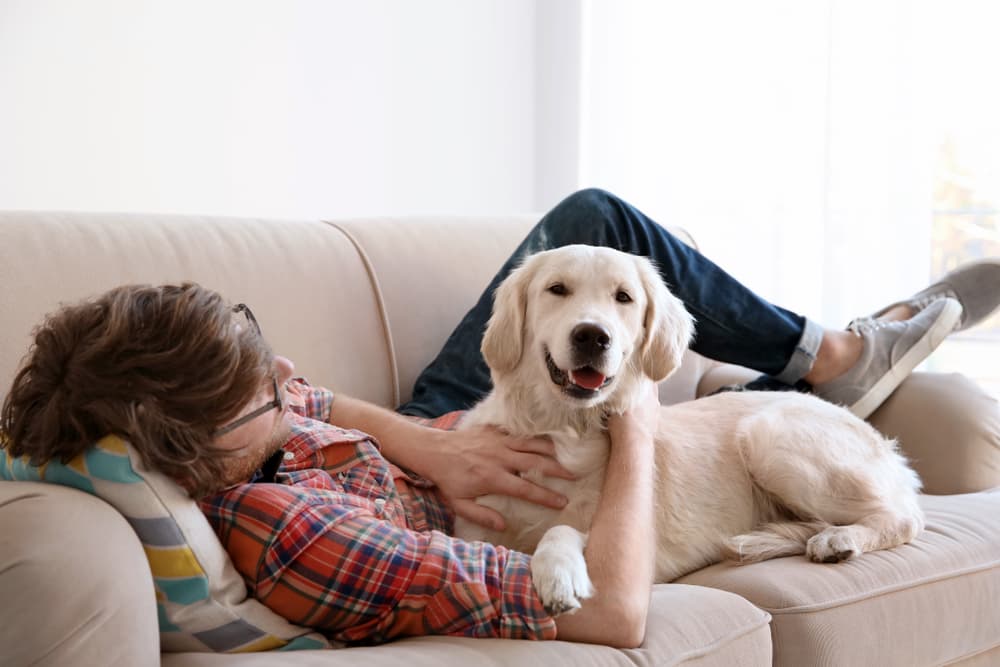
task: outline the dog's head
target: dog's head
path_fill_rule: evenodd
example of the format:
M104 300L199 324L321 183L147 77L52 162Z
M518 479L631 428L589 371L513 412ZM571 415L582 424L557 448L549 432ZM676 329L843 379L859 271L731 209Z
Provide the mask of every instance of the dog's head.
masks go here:
M648 259L602 247L572 245L538 253L527 258L496 290L492 315L483 338L482 352L494 375L494 383L515 370L527 372L527 378L547 383L560 397L576 405L589 406L605 402L621 383L632 387L641 374L657 382L667 377L679 364L693 334L693 320L680 301L671 294Z

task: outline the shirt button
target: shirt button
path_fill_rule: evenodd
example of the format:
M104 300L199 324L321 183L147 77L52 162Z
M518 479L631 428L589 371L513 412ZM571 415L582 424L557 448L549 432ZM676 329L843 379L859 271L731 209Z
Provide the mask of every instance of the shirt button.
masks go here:
M375 509L376 513L380 514L383 512L386 502L385 498L378 498L374 501Z
M290 452L285 452L283 455L283 459L287 461L291 461L294 457L294 453Z

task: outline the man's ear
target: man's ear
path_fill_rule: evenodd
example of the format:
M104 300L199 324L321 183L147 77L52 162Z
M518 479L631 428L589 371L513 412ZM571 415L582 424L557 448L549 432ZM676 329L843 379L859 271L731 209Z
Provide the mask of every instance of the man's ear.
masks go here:
M503 373L513 370L520 361L523 351L525 317L527 305L527 288L535 272L535 263L530 256L504 280L495 291L492 314L489 320L482 340L481 351L488 366L494 371Z
M694 320L681 301L670 292L652 262L646 258L640 256L637 260L639 266L641 279L647 298L647 304L644 319L645 334L640 350L641 368L648 377L657 382L666 378L680 365L683 354L689 345L694 333Z

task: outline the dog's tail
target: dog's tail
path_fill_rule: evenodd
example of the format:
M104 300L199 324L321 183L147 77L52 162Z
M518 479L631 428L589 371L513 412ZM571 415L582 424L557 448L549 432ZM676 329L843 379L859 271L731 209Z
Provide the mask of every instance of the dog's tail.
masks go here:
M807 540L831 525L820 521L803 522L783 522L766 524L758 530L730 538L724 542L722 549L723 557L741 564L752 563L784 556L800 555L805 553Z

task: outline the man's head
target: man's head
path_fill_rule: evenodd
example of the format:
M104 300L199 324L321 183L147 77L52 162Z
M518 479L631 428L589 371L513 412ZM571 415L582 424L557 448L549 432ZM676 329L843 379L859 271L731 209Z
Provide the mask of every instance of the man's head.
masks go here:
M155 286L135 285L116 288L96 298L64 307L49 316L34 332L34 342L19 370L0 414L0 430L8 440L7 449L12 456L28 455L35 465L54 459L68 461L105 435L116 434L130 441L149 466L179 481L196 497L244 479L279 446L288 429L283 424L284 409L265 410L229 431L226 426L280 396L272 396L277 379L279 386L291 375L291 363L275 356L250 318L234 309L219 294L194 284Z

